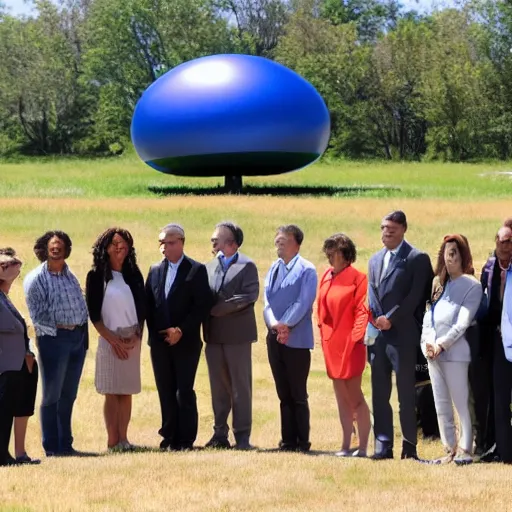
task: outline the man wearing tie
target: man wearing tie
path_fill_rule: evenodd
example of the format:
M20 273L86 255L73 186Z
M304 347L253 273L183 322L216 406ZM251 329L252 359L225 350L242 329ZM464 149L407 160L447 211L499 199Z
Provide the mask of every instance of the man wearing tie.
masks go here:
M278 448L283 451L309 451L310 412L308 403L307 384L311 360L310 350L314 347L312 320L312 308L315 300L317 287L317 274L313 264L300 256L299 252L304 236L302 231L295 224L279 227L275 239L278 258L271 266L265 280L265 295L264 318L268 329L267 340L268 357L280 402L281 424L281 440Z
M369 263L369 291L368 295L373 324L379 331L374 345L369 346L368 353L371 370L372 396L374 420L375 452L373 459L378 460L393 458L393 413L390 403L392 384L392 371L396 373L396 382L400 407L399 413L403 440L401 459L410 458L417 459L417 427L415 407L415 370L418 347L420 343L422 320L426 302L430 297L433 275L432 265L428 256L410 245L404 238L407 227L406 215L401 211L395 211L384 217L381 226L383 248L371 257Z
M243 242L243 232L240 227L230 222L222 222L217 225L211 239L213 254L217 256L206 265L210 286L214 299L214 303L207 321L204 325L205 352L210 382L214 415L214 435L206 445L207 448L230 448L228 437L229 428L227 423L228 415L232 411L232 425L237 449L246 450L251 449L250 440L252 421L252 343L257 341L257 329L254 306L259 294L259 282L257 268L253 261L238 251Z
M159 448L163 450L185 450L192 449L198 431L198 415L194 383L202 346L200 328L211 306L211 295L205 266L184 255L185 232L179 224L168 224L159 234L159 247L165 259L151 267L146 281L147 319L151 357L161 407L162 423L159 433L163 438Z

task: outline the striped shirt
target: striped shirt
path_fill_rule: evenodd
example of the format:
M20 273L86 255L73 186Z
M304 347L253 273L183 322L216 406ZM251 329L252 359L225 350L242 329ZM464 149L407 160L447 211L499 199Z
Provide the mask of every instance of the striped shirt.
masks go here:
M24 283L24 290L28 308L37 336L47 335L52 336L57 336L57 325L73 326L86 324L88 318L87 307L78 280L66 264L60 273L53 273L48 270L47 262L44 262L26 276Z

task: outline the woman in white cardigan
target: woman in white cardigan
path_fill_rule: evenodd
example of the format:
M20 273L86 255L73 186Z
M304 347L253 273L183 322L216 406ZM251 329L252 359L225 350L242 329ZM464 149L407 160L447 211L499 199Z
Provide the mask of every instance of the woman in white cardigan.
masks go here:
M469 344L466 338L466 331L471 325L478 310L482 296L481 285L474 275L471 253L467 239L462 235L446 235L439 252L435 278L433 283L432 300L424 315L422 338L422 348L427 359L442 442L447 452L447 456L434 462L441 463L453 461L458 464L467 464L473 461L472 454L473 446L472 424L469 405L469 392L468 369L471 358ZM459 417L460 429L459 441L457 441L452 401Z

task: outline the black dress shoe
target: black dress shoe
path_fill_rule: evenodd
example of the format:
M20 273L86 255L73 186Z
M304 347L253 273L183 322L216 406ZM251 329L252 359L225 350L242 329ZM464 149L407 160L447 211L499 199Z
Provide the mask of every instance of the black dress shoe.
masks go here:
M230 449L231 445L227 437L219 437L214 435L205 445L205 448L218 449Z
M416 451L411 451L403 450L401 454L401 460L403 460L410 459L419 461L420 460L418 456Z
M281 441L280 441L278 445L278 449L279 451L288 452L296 452L298 449L298 445L295 443L289 443Z
M254 450L256 449L253 445L252 446L248 440L242 440L244 441L237 442L234 447L235 450L246 451Z
M159 447L161 451L165 451L169 449L171 445L171 440L167 438L164 438L160 443Z
M376 461L383 460L394 459L393 453L393 449L391 448L387 448L385 449L380 451L373 454L370 458L373 460L378 460Z

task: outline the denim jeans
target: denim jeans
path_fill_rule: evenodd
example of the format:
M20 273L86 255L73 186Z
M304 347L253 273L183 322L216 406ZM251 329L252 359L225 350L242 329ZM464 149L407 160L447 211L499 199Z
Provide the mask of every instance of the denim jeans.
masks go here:
M50 455L69 452L72 448L73 441L71 423L72 412L78 389L86 354L85 342L87 333L86 326L74 328L74 330L58 329L56 336L38 336L39 362L43 393L40 411L43 447L46 453Z

